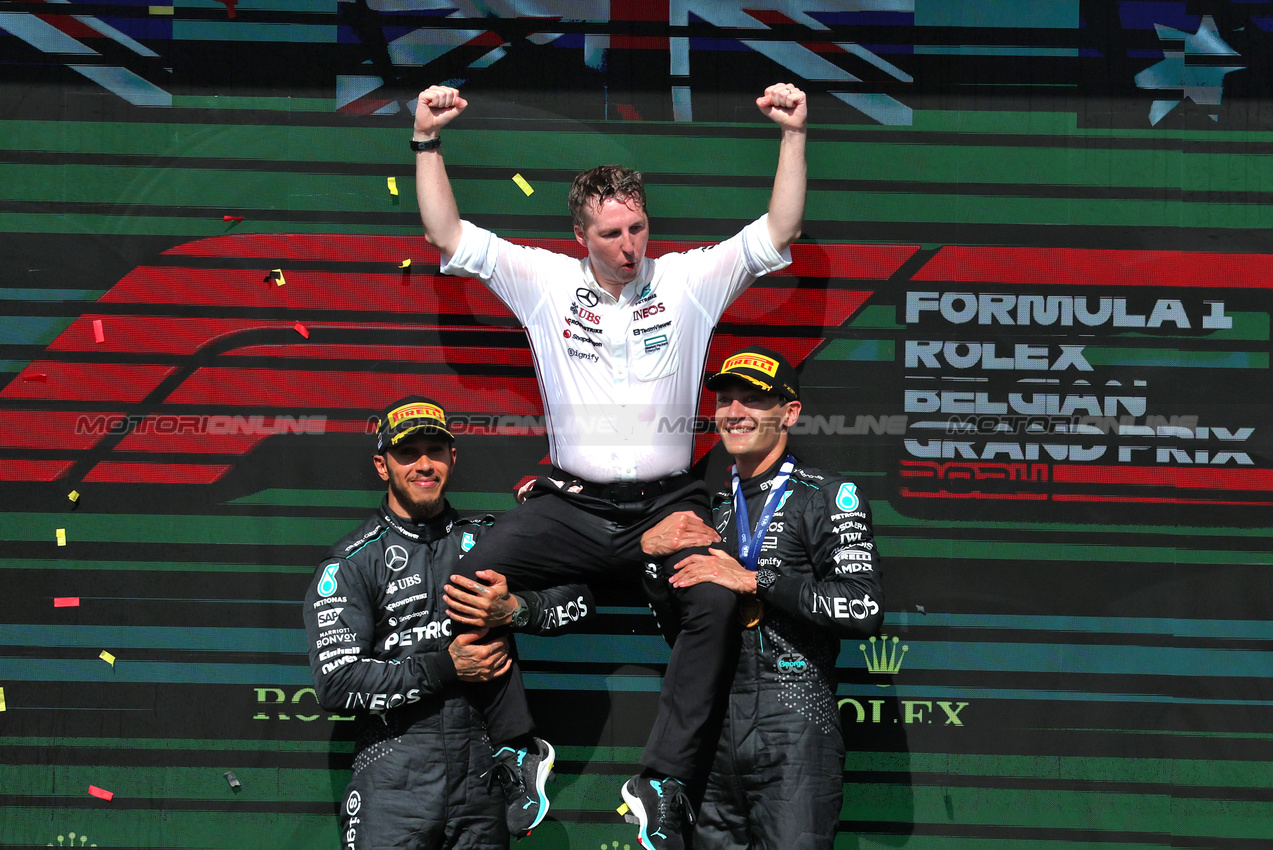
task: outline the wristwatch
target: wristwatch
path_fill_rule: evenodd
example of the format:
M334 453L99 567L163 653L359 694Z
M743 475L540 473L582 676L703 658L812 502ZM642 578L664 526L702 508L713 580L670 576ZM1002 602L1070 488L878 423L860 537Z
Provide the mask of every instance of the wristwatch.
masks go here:
M515 597L518 602L518 606L512 616L510 623L511 627L519 629L523 628L529 624L531 616L531 610L522 599L521 597Z
M441 147L441 141L440 136L433 139L421 141L411 140L410 145L411 150L418 152L433 150L437 149Z
M767 590L774 584L779 576L777 572L767 569L761 569L756 572L756 582L757 590Z

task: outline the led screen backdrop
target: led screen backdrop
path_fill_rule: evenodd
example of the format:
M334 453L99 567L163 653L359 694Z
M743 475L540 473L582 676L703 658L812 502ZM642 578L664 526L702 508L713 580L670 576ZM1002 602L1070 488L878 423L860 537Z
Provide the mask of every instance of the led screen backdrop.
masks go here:
M423 390L454 412L461 456L453 502L466 513L508 510L513 485L546 465L543 417L526 340L505 308L476 282L438 276L436 254L420 238L407 140L413 94L434 81L460 85L472 106L446 135L447 162L464 215L509 237L571 252L565 190L575 171L604 161L631 164L647 175L656 254L725 237L766 207L778 136L752 104L767 83L789 79L809 91L812 121L806 232L787 271L762 280L730 308L712 345L711 366L745 341L762 341L799 363L808 402L794 440L809 461L851 474L872 501L888 594L882 639L843 642L839 685L848 740L840 848L1264 848L1273 832L1271 505L1270 311L1273 307L1273 3L1057 0L655 1L481 3L185 0L174 3L0 3L0 567L0 845L165 848L335 848L335 806L352 762L348 719L318 709L311 689L298 601L316 562L379 501L366 417L394 397ZM590 632L521 644L538 716L559 750L553 813L524 848L635 846L613 809L650 723L666 649L646 611L608 589ZM725 466L706 431L697 452L715 481Z

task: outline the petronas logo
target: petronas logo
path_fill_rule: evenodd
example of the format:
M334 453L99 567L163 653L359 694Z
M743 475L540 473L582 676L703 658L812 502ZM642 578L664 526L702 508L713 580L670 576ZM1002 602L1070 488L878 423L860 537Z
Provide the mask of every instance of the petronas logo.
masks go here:
M50 842L45 846L52 847L97 847L98 845L94 843L88 843L87 837L83 835L78 835L74 832L70 832L67 836L57 835L56 844Z
M868 653L868 644L860 644L859 647L865 657L867 669L871 674L891 675L896 674L900 671L904 657L909 648L907 644L902 644L899 652L898 648L899 638L895 636L890 639L887 635L881 634L879 638L873 637L869 639L870 648Z

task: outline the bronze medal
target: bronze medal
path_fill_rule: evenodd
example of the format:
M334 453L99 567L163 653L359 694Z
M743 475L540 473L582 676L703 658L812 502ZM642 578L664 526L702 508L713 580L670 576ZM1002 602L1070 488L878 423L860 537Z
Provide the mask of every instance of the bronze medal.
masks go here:
M742 625L746 628L753 628L759 625L763 617L764 611L764 603L754 596L743 596L740 600L739 615Z

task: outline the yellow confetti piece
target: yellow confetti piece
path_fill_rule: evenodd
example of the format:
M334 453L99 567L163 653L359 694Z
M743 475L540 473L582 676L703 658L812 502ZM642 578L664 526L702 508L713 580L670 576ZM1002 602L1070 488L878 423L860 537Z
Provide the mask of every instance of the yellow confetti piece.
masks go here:
M282 269L274 269L270 271L275 277L276 286L282 286L286 284L286 281Z
M3 687L0 687L0 712L7 711L5 700L4 690Z
M68 495L68 499L73 503L78 502L80 495L77 490L72 490Z
M56 531L56 541L58 546L62 547L66 546L66 534L64 528L58 528Z
M410 267L412 261L410 259L406 259L400 263L398 267L404 269Z
M107 651L104 650L100 653L99 658L107 662L113 667L116 660L115 656Z
M149 7L149 13L152 15L174 15L174 6L152 6Z
M528 196L532 194L534 190L526 180L518 173L512 177L513 182Z
M386 179L390 194L398 197L399 193L396 181L396 177L391 176Z

